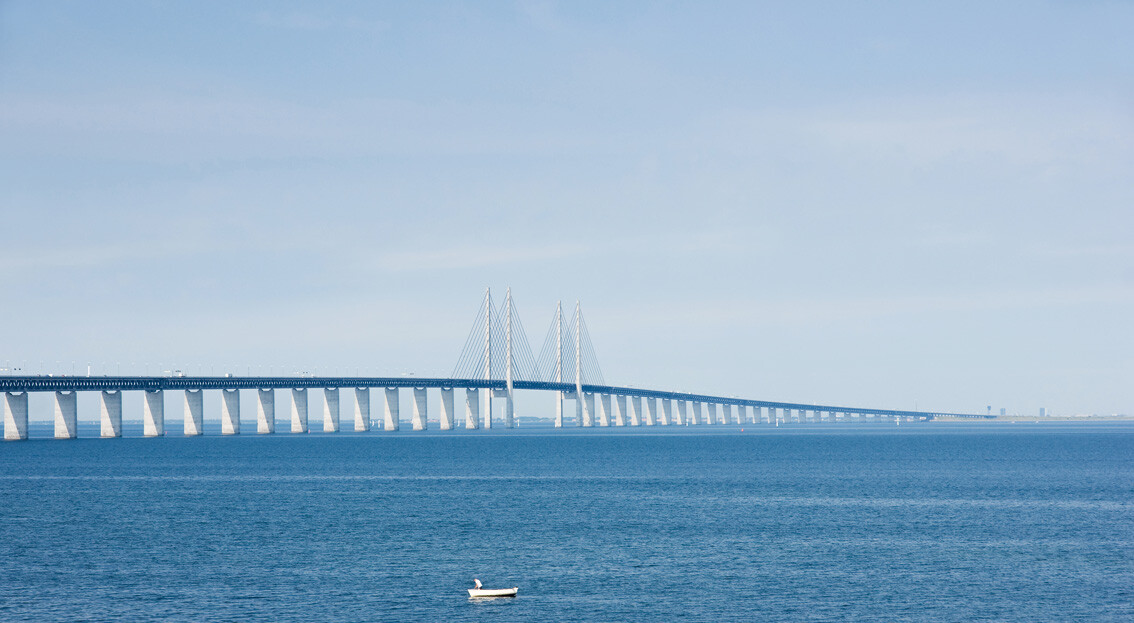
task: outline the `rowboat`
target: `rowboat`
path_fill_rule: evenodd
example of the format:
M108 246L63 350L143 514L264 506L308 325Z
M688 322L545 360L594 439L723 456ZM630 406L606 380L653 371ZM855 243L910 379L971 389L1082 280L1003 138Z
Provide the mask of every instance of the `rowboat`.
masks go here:
M468 591L470 598L501 597L516 597L518 590L517 586L512 588L498 589L468 589Z
M484 589L480 580L474 578L475 588L468 589L470 598L512 597L516 596L518 591L517 587L501 589Z

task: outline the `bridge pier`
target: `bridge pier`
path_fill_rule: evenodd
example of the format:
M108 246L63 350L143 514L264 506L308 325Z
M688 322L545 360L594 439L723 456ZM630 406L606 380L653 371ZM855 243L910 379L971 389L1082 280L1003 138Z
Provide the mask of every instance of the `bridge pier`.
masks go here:
M426 388L413 388L413 403L412 426L413 430L418 431L427 429L428 412L427 393Z
M515 409L513 392L509 389L506 388L504 396L505 401L504 416L504 427L510 429L515 427Z
M229 390L227 389L222 389L222 435L234 435L240 433L240 398L238 389Z
M687 421L689 426L698 426L702 424L702 403L699 401L690 401L688 417Z
M355 432L368 432L371 426L370 413L370 388L366 387L362 388L355 387L354 392L355 396L354 417L354 428Z
M672 422L673 414L673 401L670 399L661 399L661 414L660 424L667 427Z
M56 391L54 438L59 439L73 439L77 437L77 391L66 392Z
M440 390L441 402L441 406L439 426L440 430L452 430L454 427L454 392L453 388L443 388Z
M122 436L121 424L122 408L122 391L101 391L101 397L100 420L101 424L100 431L101 438L114 438Z
M630 426L642 426L642 398L639 396L628 396L629 422Z
M339 388L324 388L323 429L323 433L338 433L340 430L340 395Z
M779 416L778 409L774 407L768 407L768 423L771 424L778 425L779 421Z
M657 421L657 409L656 398L652 397L645 397L643 400L644 404L645 424L648 426L655 426Z
M465 428L469 430L474 430L479 428L479 412L480 402L479 389L475 388L466 388L465 393L466 413Z
M680 426L685 426L688 422L689 401L685 400L676 400L676 410L674 424Z
M291 406L291 425L290 432L298 434L307 433L309 430L308 422L309 404L307 390L302 388L291 388L292 401Z
M18 393L4 392L4 434L5 440L26 440L28 436L27 428L28 422L28 392Z
M555 407L554 428L563 428L563 405L565 397L563 391L555 391Z
M583 392L583 426L588 427L593 427L595 424L595 397L593 392Z
M598 404L599 408L599 426L606 427L611 426L611 417L612 399L611 394L605 393L599 395L599 400Z
M183 428L185 436L199 436L203 434L203 390L184 390L184 405Z
M274 389L257 389L257 430L258 434L270 434L274 433L275 427L275 398Z
M143 406L143 433L145 437L165 436L164 417L164 392L160 390L153 391L145 390L143 392L144 399Z
M400 424L400 418L399 389L387 387L385 393L384 430L390 432L399 430Z
M615 426L624 427L627 425L626 417L627 401L627 396L623 395L616 395L614 402L615 414Z

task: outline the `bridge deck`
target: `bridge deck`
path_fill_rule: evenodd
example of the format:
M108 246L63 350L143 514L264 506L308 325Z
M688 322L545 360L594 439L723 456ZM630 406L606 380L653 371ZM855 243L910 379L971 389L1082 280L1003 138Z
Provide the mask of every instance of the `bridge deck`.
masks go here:
M333 388L484 388L506 390L505 382L500 380L405 377L256 377L150 376L2 376L0 380L0 392L28 392L202 390ZM583 384L582 391L589 393L621 395L625 396L702 402L712 404L843 413L925 418L948 417L988 419L990 415L855 407L744 399L731 397L614 386ZM517 381L512 386L519 390L532 390L574 392L577 387L572 383Z

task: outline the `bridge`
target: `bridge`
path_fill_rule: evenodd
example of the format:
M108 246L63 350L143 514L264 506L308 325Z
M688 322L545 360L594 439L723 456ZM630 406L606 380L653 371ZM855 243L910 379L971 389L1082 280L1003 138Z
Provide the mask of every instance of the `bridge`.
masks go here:
M340 390L353 390L353 428L355 432L400 430L401 389L412 392L412 429L422 430L429 428L429 394L439 395L438 421L440 430L516 427L514 398L516 390L548 392L555 398L554 426L560 428L569 423L583 427L736 425L786 422L899 421L903 419L929 420L940 417L985 418L989 415L823 405L750 399L612 385L604 382L579 303L568 320L559 304L538 357L533 356L510 292L498 309L489 289L450 378L330 376L0 376L5 440L27 440L29 392L54 392L54 436L58 439L77 438L77 392L100 392L100 437L122 437L122 392L143 391L143 434L148 437L165 435L165 392L183 392L184 436L204 434L204 391L221 391L221 434L240 434L240 391L256 391L257 434L276 433L276 390L290 390L290 433L309 432L308 391L323 391L322 431L329 433L340 432ZM385 399L381 421L371 420L371 393L378 388ZM464 391L463 421L458 420L455 406L456 390ZM569 400L575 404L573 423L565 419L564 404ZM493 398L503 399L500 416L494 415Z

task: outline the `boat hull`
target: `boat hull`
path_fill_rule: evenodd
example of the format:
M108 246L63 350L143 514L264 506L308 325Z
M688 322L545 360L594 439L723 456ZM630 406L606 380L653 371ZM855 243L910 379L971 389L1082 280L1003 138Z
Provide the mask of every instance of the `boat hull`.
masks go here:
M519 591L517 587L502 589L468 589L468 591L470 598L501 597L515 597Z

